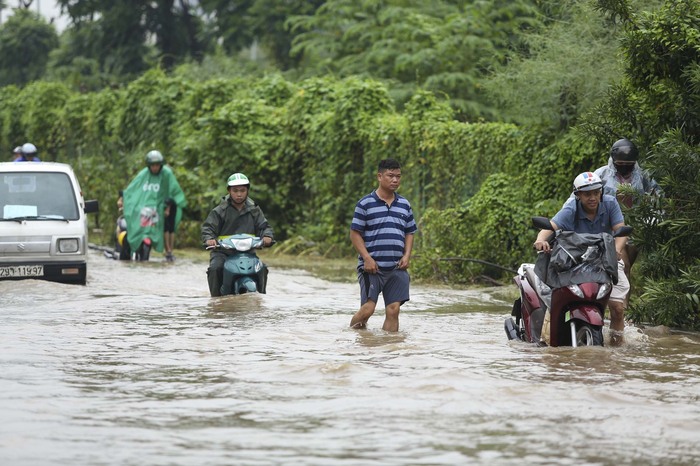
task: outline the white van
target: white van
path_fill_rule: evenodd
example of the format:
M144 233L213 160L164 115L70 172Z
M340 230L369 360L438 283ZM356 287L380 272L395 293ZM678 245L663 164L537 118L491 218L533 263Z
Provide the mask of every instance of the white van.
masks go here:
M50 162L2 162L0 166L0 280L11 280L32 278L85 285L86 281L88 234L87 214L98 210L98 201L84 201L78 181L70 165Z

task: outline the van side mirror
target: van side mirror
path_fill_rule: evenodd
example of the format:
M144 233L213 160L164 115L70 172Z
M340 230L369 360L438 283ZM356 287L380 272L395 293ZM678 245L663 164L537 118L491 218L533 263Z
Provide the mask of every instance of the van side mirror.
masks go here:
M99 205L98 200L86 200L85 203L84 212L87 214L97 212L99 211Z

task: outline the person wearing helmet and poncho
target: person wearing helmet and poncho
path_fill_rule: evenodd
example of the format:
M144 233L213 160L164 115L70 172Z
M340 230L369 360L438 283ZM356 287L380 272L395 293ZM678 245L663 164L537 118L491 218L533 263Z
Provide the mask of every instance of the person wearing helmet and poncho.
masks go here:
M216 246L218 237L239 234L249 234L262 238L265 248L273 243L273 230L269 225L261 208L249 197L250 181L243 173L234 173L227 180L228 195L222 197L220 203L210 212L201 228L201 239L203 244L209 247ZM210 254L210 265L207 271L208 284L211 296L221 296L224 263L227 257L225 252L212 250ZM265 293L264 286L259 292ZM265 266L264 273L268 272Z
M618 195L618 187L622 185L630 185L639 195L650 194L660 194L661 190L656 181L645 171L638 164L639 150L630 140L623 138L615 142L611 147L609 160L607 165L599 168L594 172L602 181L604 185L604 194L618 197L618 201L626 207L632 207L634 199L628 196Z
M613 196L603 194L603 182L598 176L591 172L584 172L576 177L573 184L575 200L565 203L561 210L551 219L551 225L554 230L573 231L577 233L612 233L624 225L624 219L617 199ZM624 313L627 303L627 297L630 287L629 282L624 271L624 263L621 259L623 250L626 244L626 237L619 237L614 239L618 262L618 282L613 287L608 304L610 311L610 326L613 344L621 343L624 330ZM540 230L534 244L536 250L550 253L550 245L547 240L552 232L548 230ZM542 334L547 335L544 330Z
M166 245L166 260L171 261L175 259L172 253L175 233L182 217L182 209L186 207L186 197L171 168L166 165L162 153L156 150L152 150L147 153L145 160L147 166L139 172L123 192L123 210L128 228L127 241L132 252L138 250L144 240L148 238L151 242L151 247L161 253ZM166 232L169 223L168 214L172 217L171 230ZM172 233L172 237L167 237L167 233ZM165 243L164 239L170 240Z
M616 196L620 205L630 209L642 195L661 196L661 190L656 181L650 177L649 173L643 170L638 163L639 151L635 144L625 138L616 141L611 147L609 160L607 165L597 169L594 173L600 177L604 185L604 194ZM625 264L625 273L629 279L631 270L638 254L637 248L628 241L626 246L623 250L623 260ZM634 196L618 192L619 186L629 186L638 194Z

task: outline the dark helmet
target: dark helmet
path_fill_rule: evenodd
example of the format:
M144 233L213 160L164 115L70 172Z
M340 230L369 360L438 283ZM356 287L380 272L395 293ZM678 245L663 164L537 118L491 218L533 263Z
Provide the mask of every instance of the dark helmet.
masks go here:
M623 138L615 142L612 146L610 151L610 155L614 162L635 162L638 160L639 152L636 146L632 142L625 138Z
M151 150L151 151L147 153L145 161L147 166L150 166L154 164L161 164L161 166L164 162L164 158L161 152L160 152L156 150Z

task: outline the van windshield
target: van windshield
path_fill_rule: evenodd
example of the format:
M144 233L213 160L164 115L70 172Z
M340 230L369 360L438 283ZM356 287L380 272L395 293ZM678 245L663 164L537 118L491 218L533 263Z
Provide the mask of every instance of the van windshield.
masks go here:
M0 174L0 220L11 220L21 218L29 220L79 220L78 203L74 193L71 181L68 175L64 173L48 172L15 172Z

